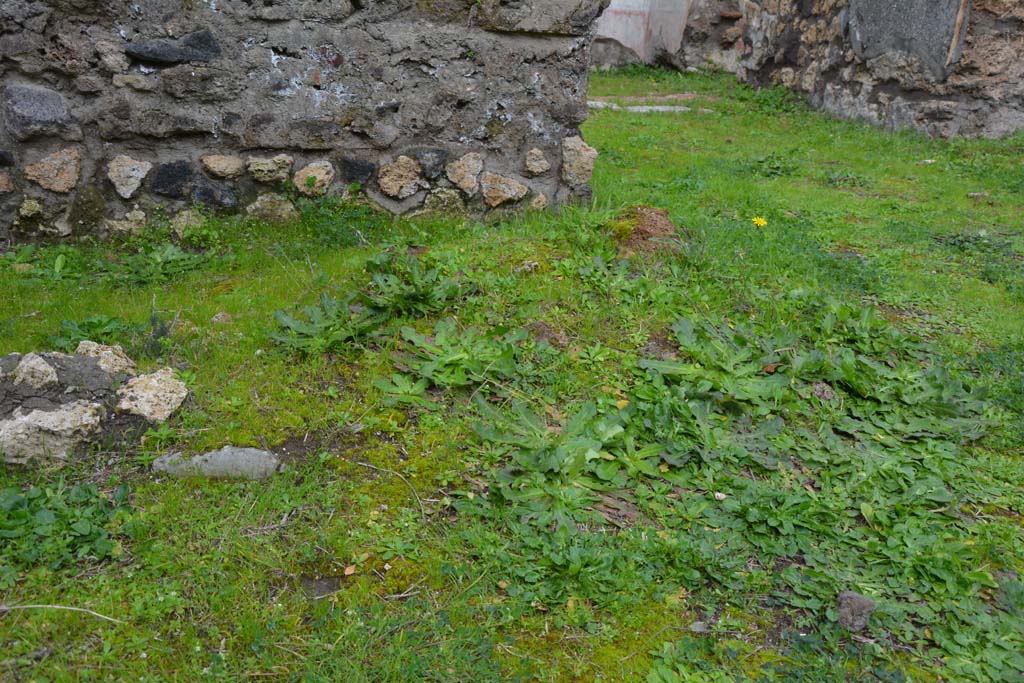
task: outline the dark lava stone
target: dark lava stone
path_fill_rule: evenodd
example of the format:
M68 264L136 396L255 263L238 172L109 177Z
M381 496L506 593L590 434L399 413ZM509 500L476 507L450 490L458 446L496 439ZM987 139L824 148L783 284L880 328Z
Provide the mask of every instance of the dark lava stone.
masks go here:
M156 167L151 177L150 190L156 194L173 198L182 198L187 194L187 190L193 176L193 171L189 162L183 160L161 164Z
M229 185L212 181L201 176L196 181L192 189L191 198L194 203L216 208L222 208L231 209L237 207L238 201L235 194Z
M340 175L345 182L352 183L356 182L361 183L367 182L373 175L376 169L375 164L366 160L353 157L341 157L339 161Z
M423 171L423 175L429 179L435 179L440 177L444 172L445 164L447 163L449 155L446 150L438 148L426 148L412 151L413 156L420 165Z
M158 39L129 44L125 49L126 54L135 59L142 61L160 64L175 64L185 62L208 62L220 55L221 51L218 43L213 35L209 30L204 28L176 40Z

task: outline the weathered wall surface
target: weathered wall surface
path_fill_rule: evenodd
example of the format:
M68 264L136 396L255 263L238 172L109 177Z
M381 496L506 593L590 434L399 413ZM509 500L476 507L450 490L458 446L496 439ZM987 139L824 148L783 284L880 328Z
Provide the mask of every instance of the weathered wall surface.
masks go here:
M913 127L935 136L970 136L1001 137L1024 128L1024 3L1013 0L727 0L691 0L681 49L675 54L660 58L682 68L713 64L757 85L780 83L805 94L814 105L844 117L858 118L891 128Z
M594 63L617 66L636 63L655 63L661 60L663 55L675 55L681 48L691 2L687 0L613 0L597 22L592 58Z
M368 195L390 211L402 212L422 207L463 207L478 211L528 204L536 206L589 196L589 172L595 153L577 138L585 113L591 27L608 0L146 0L2 0L0 16L0 239L137 230L159 206L172 213L192 204L273 214L281 202L265 195L292 183L305 194L341 191L348 183L362 183Z

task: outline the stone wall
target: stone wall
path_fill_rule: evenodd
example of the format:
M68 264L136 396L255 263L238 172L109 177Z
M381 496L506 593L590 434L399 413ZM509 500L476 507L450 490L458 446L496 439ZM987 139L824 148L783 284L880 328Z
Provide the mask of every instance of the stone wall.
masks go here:
M192 205L273 215L283 189L315 196L360 183L373 201L394 212L437 207L465 207L474 212L587 198L594 152L577 137L584 119L591 27L608 0L120 0L2 0L0 14L0 240L135 231L156 211L173 213Z
M686 26L691 0L612 0L598 21L596 28L591 60L598 65L619 66L637 63L657 63L663 54L674 54L681 49L683 34Z
M685 68L713 65L739 75L742 80L758 85L782 84L806 95L813 105L841 116L861 119L893 129L911 127L935 136L1002 137L1024 128L1024 3L1011 0L765 0L691 0L681 49L656 55L654 60Z

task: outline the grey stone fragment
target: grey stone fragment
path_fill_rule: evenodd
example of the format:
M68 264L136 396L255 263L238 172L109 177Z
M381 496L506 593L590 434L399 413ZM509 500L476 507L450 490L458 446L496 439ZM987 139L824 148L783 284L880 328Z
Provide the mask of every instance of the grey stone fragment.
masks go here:
M578 136L574 136L564 139L562 147L563 155L562 176L566 183L573 187L587 185L590 180L598 154L597 150L586 143Z
M115 234L132 235L141 233L146 226L147 216L145 212L135 207L134 209L126 213L122 219L107 218L103 223L104 230L109 234Z
M288 180L293 163L293 157L285 154L279 154L271 158L261 157L250 157L245 164L250 174L256 181L269 184L279 183Z
M526 155L525 166L528 175L535 176L541 175L550 170L551 166L543 151L537 148L531 148Z
M276 455L270 452L257 449L228 446L221 449L186 459L179 452L158 457L152 465L154 471L168 474L175 477L204 477L214 479L227 479L260 480L271 476L279 470L281 464Z
M137 160L122 154L116 156L109 162L107 175L113 184L118 194L123 198L128 199L138 190L146 176L152 168L152 163L142 160Z
M299 214L287 197L277 193L263 193L253 203L246 207L246 213L253 218L267 223L276 224L287 223L297 219Z
M852 591L844 591L839 594L838 598L837 611L839 624L849 631L854 632L860 631L867 627L870 617L876 606L874 601L868 597Z
M35 389L45 389L58 383L58 375L56 369L41 356L35 353L29 353L21 358L19 363L13 372L14 384L25 384Z
M99 431L103 415L102 405L81 400L61 405L54 410L31 410L17 409L10 419L0 421L0 458L4 463L25 464L35 461L65 460L70 456L75 447L87 440Z
M136 369L136 364L124 352L120 345L105 345L87 340L82 340L75 350L75 355L86 356L96 358L99 368L113 376L122 373L134 376Z
M80 131L64 98L59 92L44 87L10 82L4 89L1 105L5 128L14 140L25 141L38 136L54 135L70 139L80 139Z
M175 64L185 62L209 62L221 54L219 43L211 32L204 28L176 40L158 39L129 44L125 48L125 53L136 60L158 64Z
M597 101L590 101L587 106L592 109L606 109L616 111L624 111L632 113L682 113L691 112L692 108L686 106L664 105L644 105L624 106L613 102Z
M479 188L479 179L483 169L483 158L479 153L471 152L450 163L446 167L447 178L469 196L474 196Z
M375 122L367 134L371 142L375 148L382 150L389 148L401 135L401 131L396 127L387 123Z
M130 413L144 418L151 423L161 423L167 420L182 404L188 396L188 390L185 384L176 378L172 369L165 367L155 372L131 378L118 390L117 394L120 400L117 406L118 410Z

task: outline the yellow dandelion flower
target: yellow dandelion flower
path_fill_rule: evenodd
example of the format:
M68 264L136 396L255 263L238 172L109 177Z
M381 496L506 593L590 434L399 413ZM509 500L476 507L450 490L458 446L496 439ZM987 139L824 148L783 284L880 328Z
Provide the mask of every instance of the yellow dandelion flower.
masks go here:
M751 219L753 223L756 227L761 228L767 226L767 221L764 217L756 216Z

